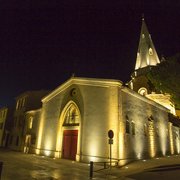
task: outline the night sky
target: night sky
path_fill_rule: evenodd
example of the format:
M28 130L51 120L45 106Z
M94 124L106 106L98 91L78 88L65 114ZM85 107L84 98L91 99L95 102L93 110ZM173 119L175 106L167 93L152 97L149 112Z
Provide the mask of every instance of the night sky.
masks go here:
M86 0L49 0L37 1L25 0L22 2L15 0L9 0L5 2L0 1L0 98L0 107L14 102L14 98L24 91L46 89L52 90L71 77L72 73L79 77L84 77L118 79L125 83L130 79L130 75L134 69L139 38L141 25L141 18L144 13L146 23L150 32L159 57L163 56L168 57L180 52L180 1L175 1L173 5L171 1L162 0L155 2L149 0L147 4L142 1L130 1L112 0L98 0L94 1Z

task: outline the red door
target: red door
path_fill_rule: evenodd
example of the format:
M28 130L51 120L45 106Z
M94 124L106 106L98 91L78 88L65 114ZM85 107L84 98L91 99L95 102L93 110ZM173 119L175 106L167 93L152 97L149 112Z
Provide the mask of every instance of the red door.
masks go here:
M75 160L77 151L77 142L78 134L78 130L64 130L63 137L63 158L68 159Z

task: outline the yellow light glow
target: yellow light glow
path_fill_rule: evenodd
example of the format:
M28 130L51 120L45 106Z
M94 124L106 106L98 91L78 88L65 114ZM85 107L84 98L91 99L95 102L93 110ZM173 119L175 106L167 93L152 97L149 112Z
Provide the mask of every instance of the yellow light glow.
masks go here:
M180 142L179 138L176 138L176 142L177 152L179 155L180 151Z
M173 103L172 105L171 98L171 96L167 94L147 94L146 97L158 103L159 104L160 104L168 109L169 109L172 114L176 115L175 107Z
M119 136L118 138L119 132L119 127L116 125L119 123L118 110L119 106L118 105L118 88L116 87L117 88L113 87L115 88L110 88L109 91L110 95L109 93L109 101L108 105L109 103L108 110L108 128L107 133L109 129L113 130L114 134L113 140L112 157L115 158L120 158L118 157L120 149L119 148ZM121 141L120 143L122 143Z
M42 112L40 120L39 129L38 133L37 146L36 154L39 154L40 152L39 148L40 149L41 148L41 144L43 131L44 121L43 112Z
M97 155L98 151L98 144L97 140L93 139L91 139L91 141L89 143L89 149L88 147L89 151L89 155L92 156L97 156L98 154Z
M55 152L55 158L60 158L60 153L59 152Z
M155 152L154 147L155 149L154 142L154 137L152 136L150 136L150 155L151 157L155 157Z
M35 151L38 156L40 154L40 150L38 149L35 150Z
M47 157L48 156L51 154L51 151L47 150L45 150L44 153Z
M174 154L174 147L173 136L172 127L172 123L169 123L169 134L170 146L170 150L171 154Z
M119 159L124 159L125 157L125 145L123 144L125 144L124 140L125 128L123 123L121 122L120 121L120 125L119 140Z
M159 141L162 153L165 157L167 149L166 143L167 145L167 137L166 128L167 128L165 123L161 122L163 123L159 123L159 130L158 128L159 132L159 135L160 141Z
M156 153L155 146L155 140L154 127L153 122L149 122L149 146L150 150L149 148L150 152L150 157L155 157Z
M98 159L96 157L90 156L89 159L89 161L96 161Z
M149 65L150 64L149 57L147 57L147 65Z
M143 125L139 117L135 111L134 111L132 115L133 119L132 119L135 124L135 128L134 141L134 146L133 146L135 154L137 159L141 159L144 157L142 157L143 155L144 143L142 139L142 136L141 136L137 134L136 133L136 129L142 129L145 127L142 127ZM135 101L134 103L136 103Z
M52 142L51 137L46 137L45 146L44 154L47 156L48 156L52 153L51 152L50 150L52 149Z
M142 159L143 148L144 146L142 139L142 137L140 136L136 136L135 139L135 144L134 148L136 155L136 156L138 159Z

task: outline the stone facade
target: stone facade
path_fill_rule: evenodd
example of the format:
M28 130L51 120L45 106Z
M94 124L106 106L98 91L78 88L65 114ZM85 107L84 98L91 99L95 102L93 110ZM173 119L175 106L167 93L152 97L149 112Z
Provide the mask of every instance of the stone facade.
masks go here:
M168 137L168 110L164 107L147 98L136 93L127 88L123 88L121 91L122 101L122 119L120 132L122 141L120 157L120 159L140 159L156 157L157 156L161 156L169 154L170 150L168 144L169 144Z
M36 139L38 135L38 130L39 124L41 113L41 109L39 109L35 110L27 111L25 115L25 123L23 135L23 139L22 146L24 147L23 151L25 152L23 153L35 153L35 147Z
M4 108L0 108L0 146L3 147L7 147L8 145L9 138L10 136L10 132L13 125L13 118L12 120L13 109L10 107L2 107Z
M42 100L43 102L40 127L37 143L37 153L41 153L46 154L53 156L59 157L63 157L63 132L66 130L78 130L77 151L76 160L87 161L94 159L102 158L107 159L108 157L109 147L107 137L107 133L109 129L113 129L115 134L114 143L114 147L113 154L117 159L118 143L118 89L121 85L120 81L112 81L97 79L72 78L49 95L44 99ZM78 124L68 124L64 125L67 108L73 104L76 108L78 119Z
M25 113L30 110L37 109L35 108L40 108L42 105L41 100L49 91L44 90L40 90L38 91L28 91L21 94L17 97L16 98L16 106L14 111L13 118L14 121L13 126L11 132L9 143L8 145L11 149L19 151L23 151L23 143L24 137L23 137L25 122Z

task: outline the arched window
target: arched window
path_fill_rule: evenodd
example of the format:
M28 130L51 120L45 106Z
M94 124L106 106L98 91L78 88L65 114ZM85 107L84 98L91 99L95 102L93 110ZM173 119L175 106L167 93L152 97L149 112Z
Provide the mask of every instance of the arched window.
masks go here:
M73 104L70 104L67 108L66 112L65 113L63 126L74 126L79 125L79 119L80 117L79 112L76 106L72 103Z
M135 124L132 120L131 124L132 130L132 135L135 135Z
M153 51L152 48L149 48L149 55L153 55Z
M144 96L147 95L147 89L145 87L141 87L138 91L138 93Z

